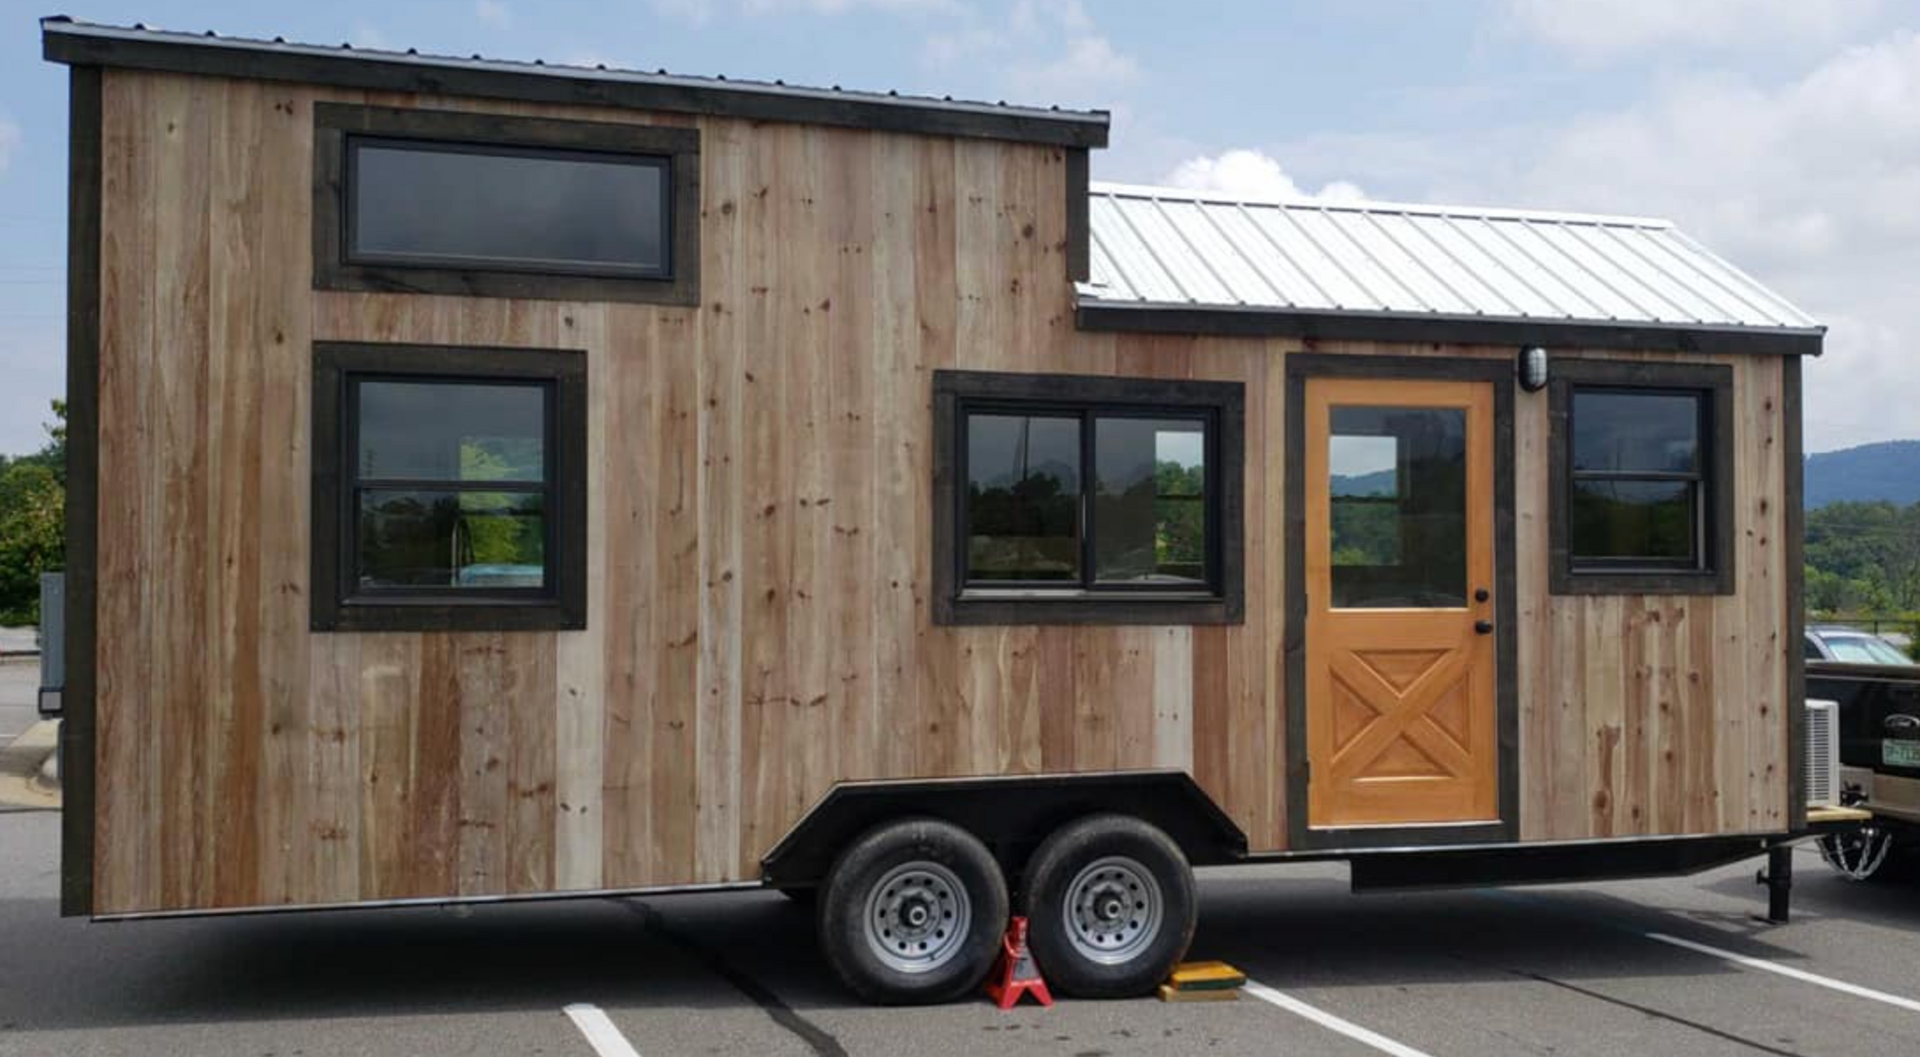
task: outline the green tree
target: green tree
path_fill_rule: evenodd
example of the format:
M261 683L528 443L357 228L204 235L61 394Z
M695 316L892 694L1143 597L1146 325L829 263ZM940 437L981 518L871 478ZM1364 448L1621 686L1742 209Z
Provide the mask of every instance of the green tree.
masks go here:
M17 458L0 458L0 625L36 625L39 620L39 574L64 569L65 465L66 426L64 401L53 401L54 421L46 426L50 441L38 452Z

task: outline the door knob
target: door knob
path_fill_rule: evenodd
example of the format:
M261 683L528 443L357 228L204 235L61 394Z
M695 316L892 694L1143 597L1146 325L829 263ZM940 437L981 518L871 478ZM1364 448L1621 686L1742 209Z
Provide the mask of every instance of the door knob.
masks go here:
M1494 625L1491 621L1485 620L1480 620L1475 622L1474 627L1476 634L1484 635L1491 634L1494 629Z
M1488 589L1482 587L1476 589L1474 593L1475 602L1484 603L1490 599L1490 593Z

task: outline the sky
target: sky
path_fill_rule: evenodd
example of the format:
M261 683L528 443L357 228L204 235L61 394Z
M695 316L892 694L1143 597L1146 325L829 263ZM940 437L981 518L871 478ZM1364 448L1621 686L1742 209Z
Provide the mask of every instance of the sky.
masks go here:
M1067 0L335 0L328 3L0 0L0 453L30 452L43 442L48 402L63 391L65 69L41 62L37 17L60 12L84 20L315 42L653 69L1112 110L1112 146L1093 155L1094 178L1221 189L1250 195L1303 195L1664 215L1831 327L1825 355L1806 369L1806 443L1811 452L1920 434L1920 222L1920 0L1383 0L1346 2Z

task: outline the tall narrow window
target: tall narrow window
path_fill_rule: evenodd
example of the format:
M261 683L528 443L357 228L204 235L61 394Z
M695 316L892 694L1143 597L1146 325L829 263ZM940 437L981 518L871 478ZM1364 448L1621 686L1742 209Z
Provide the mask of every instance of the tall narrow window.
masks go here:
M946 622L1217 622L1238 617L1240 508L1236 475L1241 427L1240 387L1228 384L943 372L936 379L941 461L954 467L937 546L943 575L937 614Z
M314 621L316 628L495 628L580 626L583 590L584 506L584 357L574 352L324 345L317 347L315 384Z
M1557 593L1729 593L1732 589L1731 372L1711 365L1620 362L1564 359L1557 362L1552 396L1554 504L1552 589Z

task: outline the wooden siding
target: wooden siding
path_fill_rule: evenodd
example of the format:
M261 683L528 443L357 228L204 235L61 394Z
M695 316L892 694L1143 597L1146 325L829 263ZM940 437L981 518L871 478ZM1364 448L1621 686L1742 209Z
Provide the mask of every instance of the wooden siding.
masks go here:
M1055 148L706 118L663 117L111 71L104 78L96 913L676 885L754 879L759 858L836 779L1185 766L1263 851L1285 849L1281 456L1285 341L1076 333L1066 275L1068 155ZM589 627L580 632L312 634L307 626L311 342L328 340L581 348L589 355ZM931 374L940 367L1237 380L1247 385L1245 623L1210 627L936 627L930 622ZM1522 833L1528 839L1779 829L1787 807L1780 363L1719 357L1737 370L1741 593L1723 598L1565 598L1546 595L1546 400L1517 396ZM309 250L313 105L322 99L688 125L702 131L702 303L698 308L313 291ZM1512 350L1324 344L1321 351L1510 355Z

